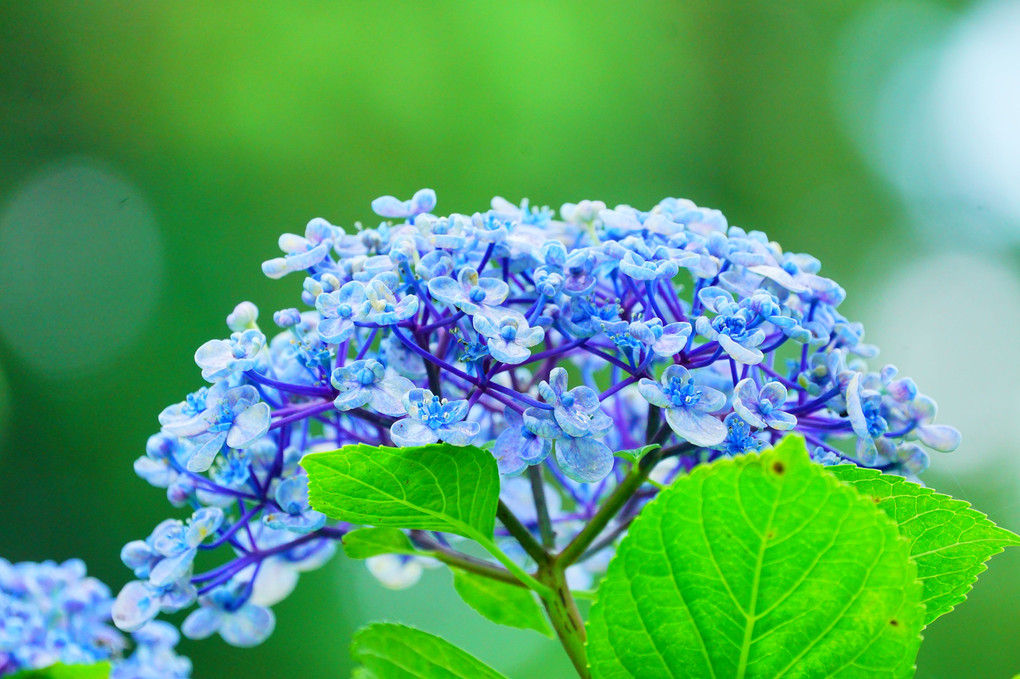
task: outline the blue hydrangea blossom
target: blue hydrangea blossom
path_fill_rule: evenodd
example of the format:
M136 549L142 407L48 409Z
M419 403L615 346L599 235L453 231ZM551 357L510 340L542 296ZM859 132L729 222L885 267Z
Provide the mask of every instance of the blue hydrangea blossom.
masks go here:
M206 342L195 356L203 378L211 383L164 410L135 472L195 517L161 523L149 538L128 543L121 557L137 579L125 586L112 609L116 624L142 633L157 614L200 606L187 617L182 632L197 638L217 633L234 646L259 643L273 630L272 606L291 591L302 573L326 563L351 525L333 524L309 507L301 455L351 444L414 446L440 442L490 448L504 478L503 498L530 531L539 532L532 491L542 486L557 546L569 543L624 476L630 463L613 453L658 442L665 458L652 474L660 484L721 457L759 451L790 431L805 436L815 460L823 464L853 463L911 477L925 470L930 450L948 452L960 444L958 431L935 421L935 403L892 367L868 368L878 349L864 341L864 329L838 311L847 291L821 274L821 262L806 254L784 251L763 233L730 225L722 212L670 197L647 209L588 200L565 204L559 211L494 197L489 208L468 214L436 214L436 193L424 188L408 200L387 195L371 203L378 220L346 230L321 218L310 221L303 235L285 234L278 243L284 255L266 261L262 269L271 279L296 274L295 305L273 313L274 329L260 323L256 305L243 301L227 318L230 339ZM594 583L628 522L657 491L650 485L641 488L590 554L567 573L574 583ZM415 582L428 561L399 554L370 558L368 567L391 587ZM221 557L210 568L194 555L206 551Z

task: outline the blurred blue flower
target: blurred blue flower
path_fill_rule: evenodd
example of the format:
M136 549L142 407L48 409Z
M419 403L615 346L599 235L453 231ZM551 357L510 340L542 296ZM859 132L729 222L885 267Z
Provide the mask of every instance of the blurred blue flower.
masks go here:
M270 609L251 603L248 599L245 583L235 582L232 586L219 588L199 599L200 607L191 613L181 625L182 634L191 639L204 639L218 632L225 642L233 646L245 648L255 646L263 642L272 632L275 626L275 617Z
M324 219L317 218L310 221L306 227L304 238L294 234L283 234L279 240L279 247L285 253L285 257L268 260L262 264L263 273L270 278L278 279L292 272L311 269L320 264L329 256L330 248L342 232Z

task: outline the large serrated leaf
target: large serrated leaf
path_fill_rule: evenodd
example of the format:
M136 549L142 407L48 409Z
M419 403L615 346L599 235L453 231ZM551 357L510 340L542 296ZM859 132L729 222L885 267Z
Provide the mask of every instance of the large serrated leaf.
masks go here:
M590 617L588 650L593 676L597 679L674 677L765 678L903 679L912 675L924 614L916 569L894 523L872 503L810 461L802 439L790 437L773 450L703 466L662 492L637 518L610 565Z
M306 455L301 462L309 477L309 494L312 507L334 519L366 525L441 531L476 539L492 539L500 484L497 465L491 454L477 447L434 444L420 447L398 448L361 445L346 446L340 450Z
M533 592L527 589L457 569L454 569L454 587L464 601L487 619L498 624L524 629L531 629L551 638L554 634Z
M60 663L41 669L29 670L23 670L10 676L10 679L109 679L111 667L108 661L89 665L67 665Z
M351 653L354 660L364 665L365 676L377 679L506 679L502 675L467 653L439 637L403 625L387 623L376 623L362 629L355 634L352 642Z
M843 482L850 484L860 493L876 500L878 507L897 523L901 535L910 542L911 555L918 567L918 577L924 588L922 600L926 607L925 626L947 613L964 600L979 574L985 570L985 562L1008 546L1020 544L1020 537L996 525L982 513L970 507L969 503L946 496L902 478L851 465L841 465L826 468Z

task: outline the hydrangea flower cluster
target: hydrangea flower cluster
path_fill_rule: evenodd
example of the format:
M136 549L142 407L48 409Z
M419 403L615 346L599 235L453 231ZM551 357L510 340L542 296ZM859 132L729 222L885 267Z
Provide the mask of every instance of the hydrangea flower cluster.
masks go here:
M613 452L659 444L663 459L651 477L660 484L716 458L760 450L790 431L803 435L820 463L850 462L912 477L926 469L929 450L950 451L960 443L956 429L934 423L935 404L891 366L872 372L865 363L878 352L864 341L863 327L838 313L845 290L820 274L818 259L784 251L762 233L729 226L723 214L682 199L665 199L648 211L587 200L554 210L495 198L486 212L438 216L435 194L426 188L407 201L384 196L371 204L381 222L345 231L320 218L309 222L303 235L285 234L278 240L283 255L262 264L267 277L302 274L301 304L272 314L279 331L269 338L253 303L241 303L226 320L232 335L204 343L194 357L207 384L160 414L161 432L152 437L135 470L191 516L162 522L149 537L126 545L122 557L138 579L125 587L113 608L114 619L124 630L140 629L159 614L198 605L181 626L189 638L217 634L238 647L260 643L274 628L271 606L292 590L300 572L323 565L351 525L331 525L309 506L307 480L298 463L304 453L355 444L414 446L439 442L490 448L504 477L503 498L529 530L539 532L533 494L543 487L557 543L569 542L632 464ZM578 584L596 577L626 526L657 487L646 484L571 574ZM424 563L414 556L370 558L369 568L392 587L415 581Z
M138 629L134 635L135 646L132 655L125 657L127 640L111 623L112 596L109 589L95 578L87 577L85 565L79 560L70 560L60 564L53 562L25 562L13 564L0 558L0 677L26 670L41 669L59 663L71 665L108 661L112 663L111 679L187 679L192 671L189 659L177 655L174 650L179 638L177 630L166 622L154 621Z

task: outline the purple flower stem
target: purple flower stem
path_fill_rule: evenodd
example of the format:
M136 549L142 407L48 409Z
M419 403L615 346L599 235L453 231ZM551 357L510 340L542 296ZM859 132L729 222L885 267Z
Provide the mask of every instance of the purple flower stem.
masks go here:
M243 373L250 379L261 384L283 391L298 394L314 396L335 396L332 388L290 384L271 379L253 370L250 370Z
M600 402L605 400L622 389L636 382L640 379L640 375L633 375L619 382L608 389L599 396Z
M364 356L367 352L371 346L378 332L378 328L372 330L367 338L364 342L361 348L356 356L355 361L362 360Z
M206 544L200 544L199 549L207 550L216 548L228 541L242 526L247 524L253 517L265 507L264 503L260 502L243 514L233 525L213 542Z
M333 408L334 406L332 401L318 403L283 417L270 425L270 429L275 429L299 420L306 418Z
M530 406L551 410L552 406L537 401L529 397L497 384L482 385L481 380L458 369L428 352L412 342L402 333L398 329L394 328L393 332L407 347L426 360L447 371L471 383L481 387L485 391L494 390L521 401Z

